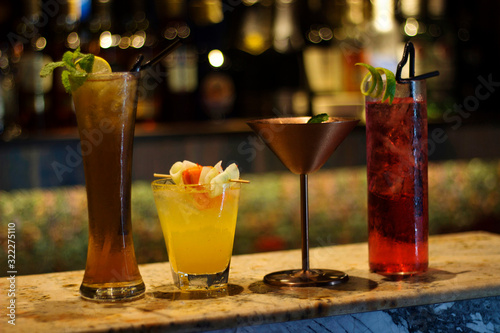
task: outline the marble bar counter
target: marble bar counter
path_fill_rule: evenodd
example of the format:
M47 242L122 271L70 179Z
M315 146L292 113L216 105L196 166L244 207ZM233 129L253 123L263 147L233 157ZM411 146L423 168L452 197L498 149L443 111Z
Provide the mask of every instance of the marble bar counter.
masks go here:
M311 268L329 268L347 272L351 278L347 283L333 287L277 288L262 283L263 275L274 271L300 267L300 250L233 256L227 293L181 293L173 287L169 263L142 264L140 268L147 287L146 296L140 300L124 303L98 303L86 301L79 297L78 290L84 272L79 271L15 277L15 326L8 323L9 317L3 314L0 325L2 332L103 332L111 331L188 332L217 330L221 332L388 332L429 331L500 332L500 235L481 232L464 233L434 236L430 238L430 269L426 274L395 281L368 271L367 243L332 246L310 249ZM2 314L12 298L7 297L13 279L1 278Z

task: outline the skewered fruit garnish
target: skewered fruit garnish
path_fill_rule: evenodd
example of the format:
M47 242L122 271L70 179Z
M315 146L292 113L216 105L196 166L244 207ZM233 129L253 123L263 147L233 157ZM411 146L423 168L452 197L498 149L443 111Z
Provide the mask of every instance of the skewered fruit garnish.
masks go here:
M231 164L224 169L222 167L222 161L220 161L214 166L202 166L199 164L186 160L183 161L179 161L173 164L169 172L174 183L178 185L205 185L209 184L213 185L229 183L233 180L238 180L240 176L238 166L234 163ZM222 194L223 188L222 186L212 186L209 195L212 197Z

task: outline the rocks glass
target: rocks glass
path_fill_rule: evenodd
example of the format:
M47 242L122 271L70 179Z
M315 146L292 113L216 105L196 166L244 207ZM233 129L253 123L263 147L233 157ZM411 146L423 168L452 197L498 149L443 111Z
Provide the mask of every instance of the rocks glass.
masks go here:
M195 185L176 185L169 179L159 179L152 183L155 202L164 236L175 285L182 290L208 290L223 289L227 286L235 232L241 183L232 182L219 184Z

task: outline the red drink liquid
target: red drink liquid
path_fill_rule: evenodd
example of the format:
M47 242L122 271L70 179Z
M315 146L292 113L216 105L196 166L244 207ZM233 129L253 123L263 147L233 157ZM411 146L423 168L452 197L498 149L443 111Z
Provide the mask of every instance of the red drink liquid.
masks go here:
M366 101L367 164L368 188L369 260L370 270L377 273L392 275L410 275L426 271L428 267L428 187L427 168L428 164L427 141L427 119L426 100L417 101L411 97L401 98L396 97L392 105L385 103Z

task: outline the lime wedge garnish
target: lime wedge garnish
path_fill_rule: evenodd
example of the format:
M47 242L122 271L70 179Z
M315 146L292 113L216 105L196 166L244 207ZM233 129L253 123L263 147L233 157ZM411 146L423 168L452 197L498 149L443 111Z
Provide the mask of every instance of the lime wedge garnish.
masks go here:
M321 123L327 121L329 118L328 114L324 113L322 113L317 115L316 115L310 118L307 123Z
M100 57L96 56L94 56L93 66L92 67L89 73L97 74L102 74L111 73L112 71L111 67L108 62L104 59ZM75 63L77 69L78 69L85 70L81 68L79 63L81 59L78 59Z
M356 63L356 65L362 66L368 69L369 73L366 74L361 83L360 88L362 94L376 99L380 97L381 103L389 99L389 104L392 104L395 95L396 87L396 83L395 76L392 71L385 68L379 67L376 68L370 65L363 63ZM383 74L385 78L382 77Z

